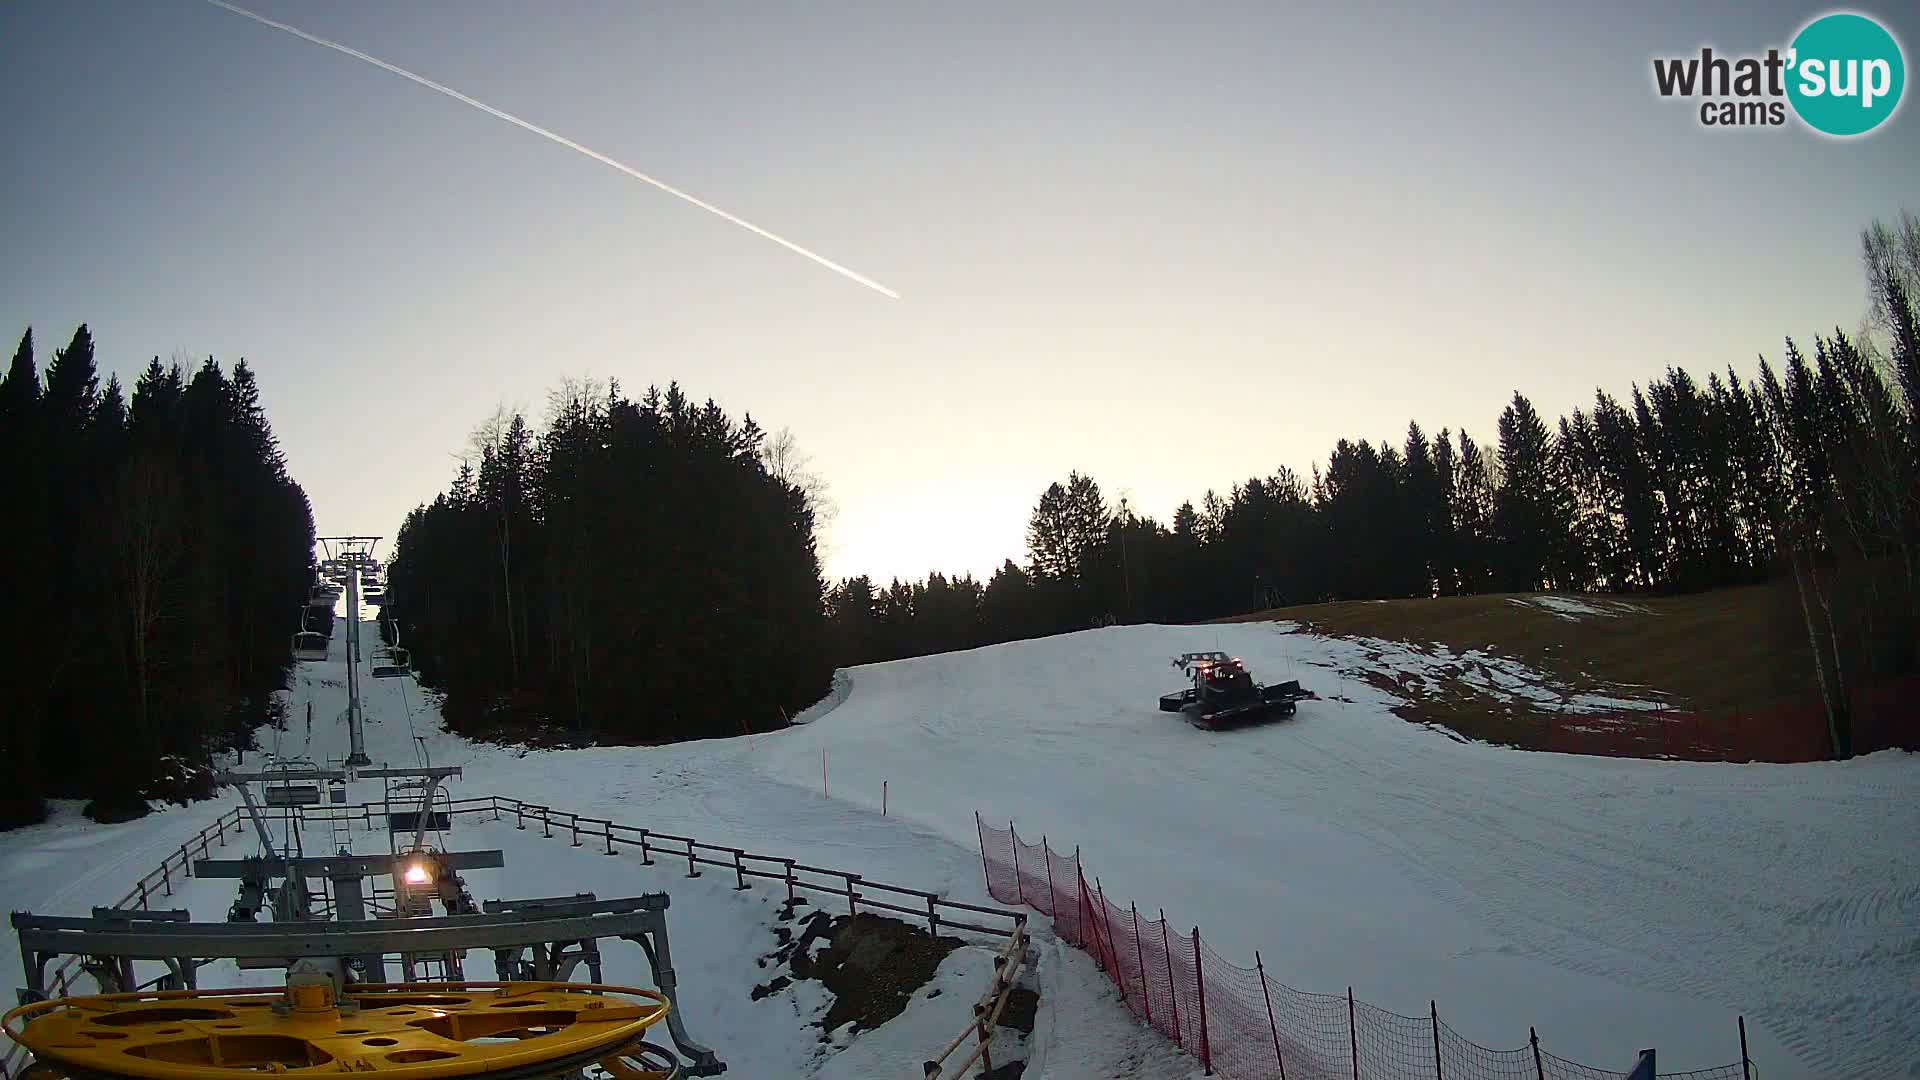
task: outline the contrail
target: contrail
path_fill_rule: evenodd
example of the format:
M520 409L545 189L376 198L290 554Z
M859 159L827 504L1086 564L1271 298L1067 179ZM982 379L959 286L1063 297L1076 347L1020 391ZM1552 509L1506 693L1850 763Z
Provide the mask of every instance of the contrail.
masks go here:
M758 226L699 198L548 129L489 105L442 84L351 47L313 34L222 0L206 0L215 6L324 47L361 60L480 110L589 157L777 244L891 299L900 299L895 291L847 267Z

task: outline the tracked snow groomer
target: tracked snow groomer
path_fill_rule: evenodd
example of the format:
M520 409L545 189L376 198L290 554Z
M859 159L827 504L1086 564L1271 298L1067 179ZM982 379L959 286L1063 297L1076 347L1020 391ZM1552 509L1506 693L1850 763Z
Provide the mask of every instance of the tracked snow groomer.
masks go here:
M1242 660L1222 652L1182 653L1172 664L1190 677L1192 686L1160 697L1161 711L1182 713L1192 725L1209 731L1295 715L1298 701L1313 696L1294 679L1266 686L1255 681Z

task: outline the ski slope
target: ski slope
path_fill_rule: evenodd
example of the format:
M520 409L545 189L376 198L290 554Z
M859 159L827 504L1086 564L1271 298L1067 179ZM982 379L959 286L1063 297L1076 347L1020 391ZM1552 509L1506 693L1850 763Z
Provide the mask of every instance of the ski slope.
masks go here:
M665 890L674 900L667 916L684 1020L693 1038L714 1048L734 1075L811 1077L820 1080L895 1080L941 1050L971 1018L971 1004L988 984L999 939L978 936L951 954L901 1015L874 1031L822 1033L816 1025L831 1001L818 983L803 981L756 1002L750 992L780 971L758 963L777 947L778 888L735 891L729 874L709 872L693 880L667 859L646 866L630 844L618 858L502 822L462 817L451 832L429 840L448 849L501 848L506 866L466 874L472 895L483 900L592 891L604 899ZM366 751L377 765L461 765L466 775L448 786L454 797L496 794L861 873L988 904L977 852L899 818L886 818L753 773L762 741L719 741L652 750L634 748L534 753L469 742L440 730L439 714L411 679L371 680L361 662ZM231 796L117 825L98 825L81 816L78 802L59 801L49 823L0 834L0 904L44 914L78 914L119 901L133 882L234 802ZM1025 1055L1039 1074L1068 1080L1199 1075L1198 1064L1134 1022L1115 1001L1089 957L1048 937L1040 938L1028 982L1042 992L1033 1038L996 1033L996 1061ZM238 764L254 770L270 755L337 761L347 753L345 633L337 625L327 661L297 664L288 696L288 730L261 729L262 750ZM153 904L191 910L197 919L222 921L235 896L233 881L187 879ZM650 970L636 946L603 944L607 980L651 986ZM281 978L276 970L241 971L224 961L201 972L202 986L265 985ZM0 934L0 978L20 986L17 938ZM353 850L386 852L388 837L380 828L354 831ZM382 799L380 780L349 784L351 803ZM217 856L253 853L258 844L249 828ZM469 977L493 978L490 954L481 949L472 955ZM377 638L370 607L362 645L369 652ZM309 851L327 842L324 827L306 832Z
M438 716L411 680L363 680L369 751L377 762L416 763L415 735L435 765L463 765L455 794L500 794L985 901L973 811L1082 856L1110 896L1200 927L1215 950L1246 963L1259 948L1271 977L1304 990L1355 994L1386 1009L1422 1016L1432 998L1451 1027L1486 1046L1520 1046L1533 1025L1549 1050L1583 1062L1624 1067L1640 1047L1657 1046L1668 1069L1736 1061L1735 1015L1744 1013L1764 1077L1910 1076L1920 1057L1920 758L1892 751L1849 762L1782 766L1660 762L1526 753L1467 742L1397 719L1367 673L1417 681L1432 658L1392 643L1325 639L1269 623L1217 627L1123 627L851 669L844 689L787 732L664 747L532 752L472 744L438 730ZM220 807L208 804L110 828L62 821L0 837L0 896L10 907L59 912L107 902ZM1032 1075L1054 1078L1185 1075L1195 1064L1132 1023L1083 954L1049 945ZM1201 733L1154 706L1179 680L1171 655L1216 647L1244 657L1259 678L1297 678L1321 695L1289 722L1236 732ZM513 833L507 871L487 895L667 889L682 908L727 909L680 875ZM323 759L343 754L344 665L337 633L333 660L298 667L281 752ZM916 1011L834 1055L790 1063L796 1075L879 1076L927 1052L906 1044L947 1023ZM751 906L693 933L714 945L674 943L690 984L734 985L741 1009L760 969L737 973L744 956L726 937L766 933ZM712 1026L693 1033L729 1055L720 1033L748 1040L747 1060L782 1061L795 1024L760 1038L754 1017L700 1004ZM1553 689L1541 674L1476 653L1489 684L1535 700ZM302 726L306 701L315 703L311 744ZM9 936L0 963L18 971ZM377 781L352 796L378 798Z
M1082 856L1109 896L1201 927L1213 948L1247 963L1257 947L1271 975L1300 989L1355 995L1407 1015L1423 1015L1431 999L1454 1028L1486 1046L1520 1046L1532 1024L1555 1053L1597 1065L1629 1061L1635 1049L1656 1045L1669 1069L1737 1061L1735 1013L1743 1013L1766 1077L1909 1076L1920 1060L1920 757L1892 751L1849 762L1778 766L1648 761L1529 753L1465 742L1392 716L1393 697L1359 677L1366 672L1417 672L1417 655L1390 643L1323 639L1277 623L1209 627L1121 627L855 669L846 702L816 722L770 742L760 770L798 785L817 784L824 750L833 798L877 809L885 778L890 811L966 843L975 809ZM1235 653L1263 678L1297 678L1321 695L1290 722L1234 732L1202 733L1155 709L1155 696L1179 685L1170 656L1217 647ZM1536 689L1547 683L1538 673L1514 681Z

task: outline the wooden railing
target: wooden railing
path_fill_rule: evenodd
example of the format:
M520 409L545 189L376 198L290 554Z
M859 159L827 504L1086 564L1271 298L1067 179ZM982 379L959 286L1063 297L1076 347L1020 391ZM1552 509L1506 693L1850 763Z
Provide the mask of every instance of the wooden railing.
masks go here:
M990 1049L992 1034L1018 981L1018 971L1025 959L1029 941L1026 926L1023 922L1016 926L1007 943L994 959L993 977L987 989L973 1006L973 1017L938 1057L923 1063L923 1080L944 1080L962 1077L977 1060L986 1072L993 1070ZM972 1052L950 1068L945 1064L972 1036L974 1040Z

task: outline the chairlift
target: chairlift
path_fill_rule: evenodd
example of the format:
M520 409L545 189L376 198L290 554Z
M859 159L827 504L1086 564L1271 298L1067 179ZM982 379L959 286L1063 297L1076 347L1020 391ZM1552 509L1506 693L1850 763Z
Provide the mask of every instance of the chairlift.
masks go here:
M328 651L329 635L311 631L303 631L293 635L292 652L294 659L301 661L323 661L327 659Z
M267 806L284 807L318 805L323 799L318 783L307 781L277 780L272 777L275 772L289 774L300 771L317 771L317 766L310 760L294 758L274 760L265 769L264 801Z
M321 801L321 793L317 784L286 783L267 787L264 794L264 801L267 806L274 807L305 806L318 805Z
M371 661L371 673L374 678L398 678L411 674L408 650L383 646L375 649Z

